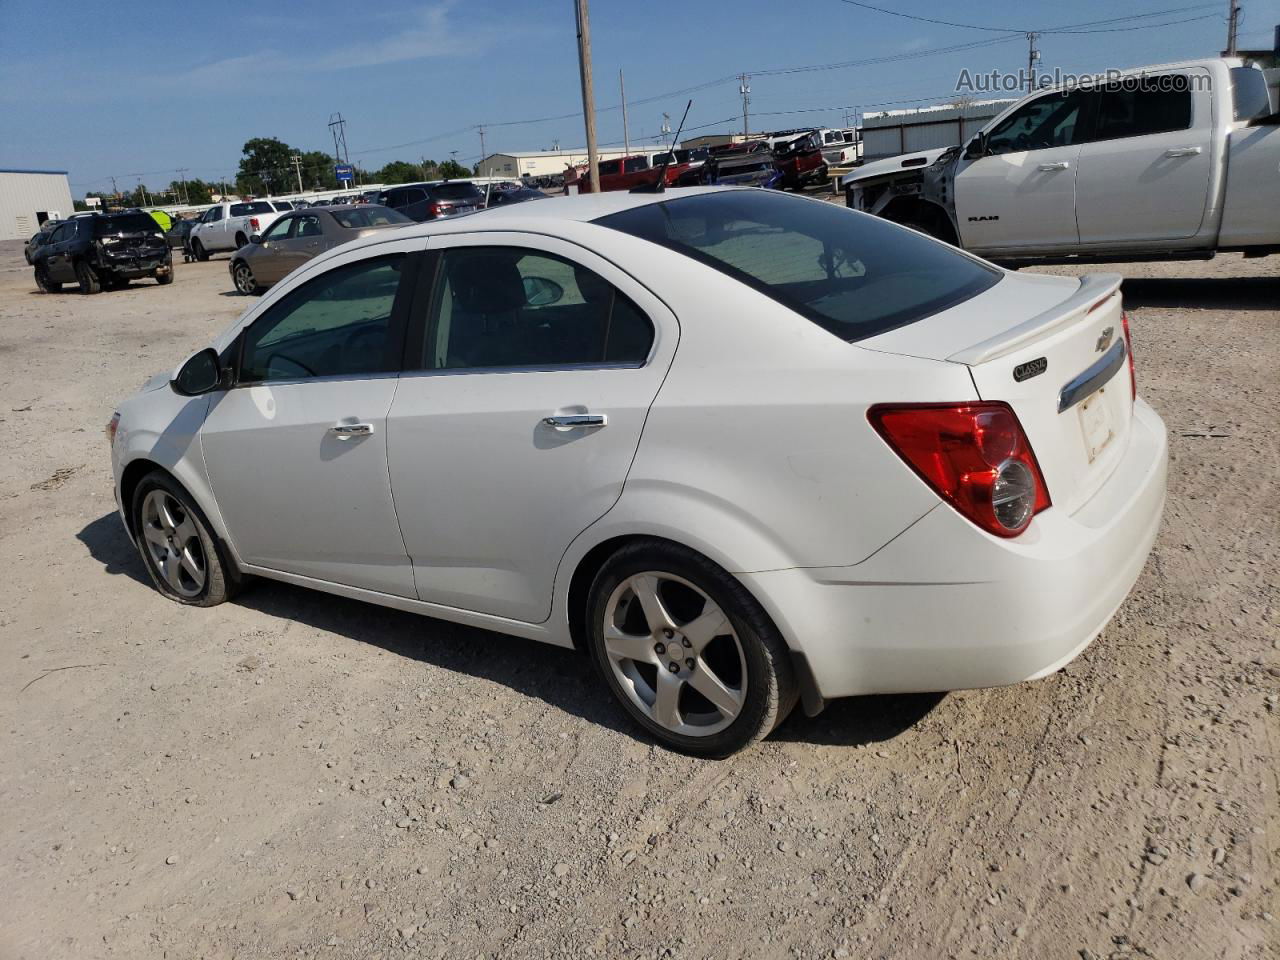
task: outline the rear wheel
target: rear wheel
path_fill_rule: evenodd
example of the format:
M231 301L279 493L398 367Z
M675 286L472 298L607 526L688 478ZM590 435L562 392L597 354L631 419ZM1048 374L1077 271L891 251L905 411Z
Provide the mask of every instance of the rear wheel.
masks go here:
M593 582L589 605L589 635L593 660L627 713L668 746L696 756L725 757L766 736L790 713L799 692L786 645L767 615L742 584L710 560L685 547L661 541L643 541L624 548L607 561Z
M253 275L250 266L243 261L238 261L233 270L233 281L237 290L244 295L257 295L261 289Z
M239 249L247 245L248 241L247 237L242 233L238 232L235 236L235 240L236 248Z
M91 265L84 261L77 261L75 265L75 273L81 294L90 295L99 293L102 288L102 284L97 272Z
M45 293L56 293L61 291L63 283L52 281L49 276L47 267L41 263L35 267L35 281L39 290Z
M211 606L227 601L237 592L239 581L233 569L225 561L203 514L180 485L165 473L156 470L143 478L135 490L132 503L135 537L146 567L158 591L174 601L188 605Z
M172 267L171 267L163 272L158 272L154 275L158 284L163 285L167 285L172 283L174 279L174 273Z
M204 262L209 259L209 255L199 239L196 239L191 242L192 253L197 261Z

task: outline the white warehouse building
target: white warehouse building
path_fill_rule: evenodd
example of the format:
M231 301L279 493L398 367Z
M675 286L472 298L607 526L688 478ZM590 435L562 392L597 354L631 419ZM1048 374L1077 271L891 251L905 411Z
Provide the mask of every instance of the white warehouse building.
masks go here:
M62 219L70 216L74 209L66 171L7 169L0 169L0 240L29 239L46 219Z
M537 177L564 174L568 166L587 163L587 153L585 147L578 150L541 151L529 151L492 154L482 159L478 165L477 172L479 177L508 177L514 180L524 176ZM660 152L661 148L653 149L637 144L629 154L622 150L599 150L599 160L619 159L626 156Z
M863 159L868 162L894 156L962 144L1015 100L988 100L959 105L945 105L906 110L897 110L865 114L862 123Z

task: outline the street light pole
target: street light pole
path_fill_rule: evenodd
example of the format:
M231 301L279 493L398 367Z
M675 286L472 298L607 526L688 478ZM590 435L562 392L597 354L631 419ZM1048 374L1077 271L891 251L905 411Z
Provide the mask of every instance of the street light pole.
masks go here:
M575 0L577 27L577 34L584 119L587 143L588 163L588 174L592 190L599 191L599 159L597 147L591 59L588 0Z

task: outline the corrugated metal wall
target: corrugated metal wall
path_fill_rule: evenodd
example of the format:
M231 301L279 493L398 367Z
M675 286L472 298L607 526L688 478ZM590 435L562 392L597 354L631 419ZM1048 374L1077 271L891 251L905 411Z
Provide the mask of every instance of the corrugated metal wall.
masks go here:
M74 209L66 173L45 171L0 171L0 240L27 239L39 229L38 212L55 213L64 218L72 214Z
M929 117L929 112L892 118L875 118L873 127L864 123L862 134L864 146L863 159L868 162L898 155L951 146L964 142L1004 109L1007 103L969 108L972 113L961 120L957 117L942 119Z

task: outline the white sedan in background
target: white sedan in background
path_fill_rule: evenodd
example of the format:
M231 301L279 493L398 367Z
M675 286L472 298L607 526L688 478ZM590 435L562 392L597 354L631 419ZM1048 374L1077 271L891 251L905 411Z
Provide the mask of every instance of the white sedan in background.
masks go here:
M1011 273L908 229L820 201L754 189L693 189L559 198L358 239L308 263L271 290L213 344L123 403L108 429L120 512L160 593L185 604L210 605L229 599L247 575L264 577L587 651L624 710L662 742L697 755L723 756L769 734L800 698L811 714L835 696L1001 685L1044 676L1070 661L1100 632L1135 582L1154 540L1165 500L1166 442L1162 420L1137 396L1118 276L1070 278Z

